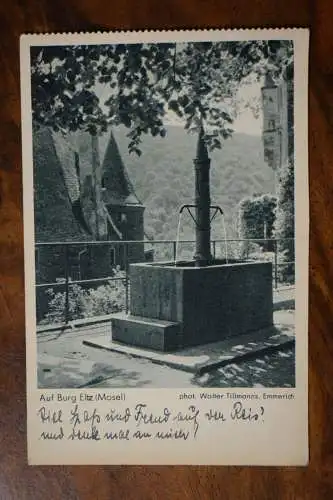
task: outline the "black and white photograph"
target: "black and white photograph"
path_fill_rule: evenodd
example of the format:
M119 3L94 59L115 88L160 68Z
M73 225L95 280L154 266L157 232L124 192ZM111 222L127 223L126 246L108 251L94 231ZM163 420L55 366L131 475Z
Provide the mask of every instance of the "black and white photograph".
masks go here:
M302 465L308 462L307 399L308 232L309 228L307 132L308 31L300 29L134 32L27 35L21 37L21 76L26 336L28 457L29 464L89 464ZM226 444L220 448L209 445L215 441Z
M37 380L39 389L115 388L295 388L295 255L294 44L292 39L271 39L146 43L35 45L30 47L30 69L33 170Z

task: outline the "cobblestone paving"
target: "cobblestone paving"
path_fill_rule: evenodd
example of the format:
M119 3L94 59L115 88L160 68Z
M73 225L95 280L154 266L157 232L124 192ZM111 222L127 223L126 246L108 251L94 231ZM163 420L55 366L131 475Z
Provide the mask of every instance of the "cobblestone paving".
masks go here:
M279 351L261 358L237 364L232 364L220 369L216 369L199 377L189 373L164 366L160 366L143 359L133 358L120 354L87 347L82 344L83 335L70 334L67 338L39 342L39 357L38 372L39 388L72 388L84 386L111 388L130 387L159 387L164 388L219 387L293 387L295 382L294 365L294 349Z
M104 388L147 387L173 388L206 387L293 387L295 383L295 357L294 348L290 348L246 362L228 365L222 368L216 369L199 377L189 373L164 366L160 366L146 360L130 357L125 355L84 346L82 341L94 335L111 335L110 322L102 324L88 325L63 332L46 332L38 334L38 384L40 388L74 388L86 386ZM292 298L293 291L288 289L279 293L281 305Z
M195 382L200 386L205 387L258 387L295 387L295 381L294 348L284 351L280 351L255 360L238 364L234 364L218 369L213 372L206 374Z

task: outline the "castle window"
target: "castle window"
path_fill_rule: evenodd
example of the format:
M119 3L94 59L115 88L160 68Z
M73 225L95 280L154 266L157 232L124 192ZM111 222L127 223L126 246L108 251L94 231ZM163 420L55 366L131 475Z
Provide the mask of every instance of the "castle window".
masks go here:
M121 213L121 223L126 223L127 221L127 215L125 213Z
M104 190L106 186L105 185L105 177L103 174L101 181L101 186Z
M276 123L274 119L270 119L268 122L268 129L270 130L274 130L276 126Z
M264 156L265 160L268 164L270 167L274 169L275 163L275 158L274 151L272 150L265 150L264 152Z

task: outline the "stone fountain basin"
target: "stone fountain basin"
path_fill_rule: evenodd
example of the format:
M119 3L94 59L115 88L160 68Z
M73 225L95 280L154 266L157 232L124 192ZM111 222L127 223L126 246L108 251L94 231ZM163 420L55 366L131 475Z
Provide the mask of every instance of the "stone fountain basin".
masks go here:
M209 343L240 335L273 325L272 263L268 262L231 261L215 260L210 266L197 268L191 261L176 262L139 263L130 265L130 315L119 315L112 320L112 334L113 340L158 350L171 351L186 347Z

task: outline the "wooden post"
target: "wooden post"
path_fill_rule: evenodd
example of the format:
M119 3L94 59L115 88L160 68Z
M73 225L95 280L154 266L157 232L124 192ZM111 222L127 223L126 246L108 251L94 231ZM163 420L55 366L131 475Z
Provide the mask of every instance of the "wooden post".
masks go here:
M70 314L69 307L69 252L68 245L65 245L65 325L67 325L69 321L69 312Z
M125 278L125 313L128 314L129 310L129 272L128 253L128 245L127 241L124 245L124 258Z

